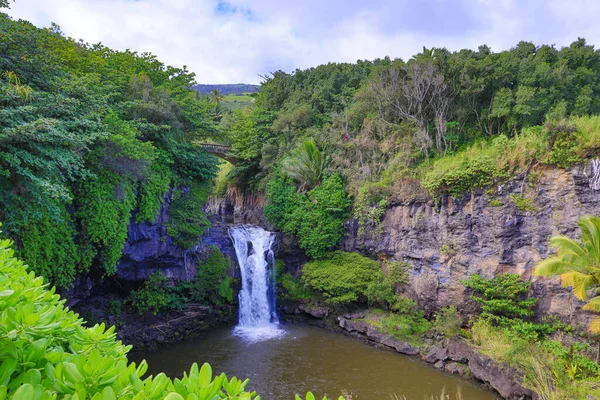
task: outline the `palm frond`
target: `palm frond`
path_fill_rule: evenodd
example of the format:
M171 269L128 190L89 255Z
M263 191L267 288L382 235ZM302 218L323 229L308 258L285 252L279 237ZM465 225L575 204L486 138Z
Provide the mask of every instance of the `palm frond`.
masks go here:
M596 312L600 312L600 296L598 296L593 298L587 303L582 307L583 310Z
M594 334L599 334L600 332L600 317L596 317L591 323L588 328L588 331Z
M574 295L580 300L584 301L587 300L587 290L595 283L595 279L592 275L584 274L574 271L570 271L560 275L563 287L572 287Z
M555 276L562 274L570 270L569 266L564 263L561 257L556 256L541 261L536 264L533 271L533 275L538 276L544 276L548 277Z

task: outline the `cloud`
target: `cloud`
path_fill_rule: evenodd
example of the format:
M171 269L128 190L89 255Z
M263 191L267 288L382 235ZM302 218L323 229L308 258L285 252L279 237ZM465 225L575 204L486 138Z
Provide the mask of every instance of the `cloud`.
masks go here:
M567 45L579 37L585 37L590 44L600 42L600 29L594 20L600 9L600 4L592 0L532 0L528 1L510 0L373 0L369 2L354 0L314 0L292 1L270 0L17 0L8 12L11 16L28 20L39 26L49 26L52 21L58 23L67 35L93 43L101 42L110 47L121 50L129 49L154 53L165 63L176 66L186 66L197 74L197 81L201 83L258 83L261 75L281 69L287 72L329 62L353 62L359 59L394 57L409 58L424 47L443 47L454 50L488 44L495 51L507 49L524 39L539 44Z

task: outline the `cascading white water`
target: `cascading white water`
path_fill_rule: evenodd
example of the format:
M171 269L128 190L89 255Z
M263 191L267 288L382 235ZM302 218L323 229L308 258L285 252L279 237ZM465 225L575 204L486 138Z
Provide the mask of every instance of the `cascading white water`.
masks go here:
M231 228L229 234L233 242L241 272L242 280L242 289L239 295L239 319L238 324L234 330L234 334L241 336L251 341L257 341L269 339L282 335L284 331L278 327L278 320L275 309L275 282L273 269L274 257L272 247L275 240L274 234L256 226L245 225Z

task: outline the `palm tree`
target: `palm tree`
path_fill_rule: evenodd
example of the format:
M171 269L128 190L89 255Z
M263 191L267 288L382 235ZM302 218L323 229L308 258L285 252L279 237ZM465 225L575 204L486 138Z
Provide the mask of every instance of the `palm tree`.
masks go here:
M328 164L329 160L323 151L319 150L313 139L309 139L299 144L291 154L283 163L283 171L289 176L299 183L300 190L308 190L318 185L325 170Z
M558 249L557 255L539 262L534 268L533 274L537 276L560 276L563 287L572 287L574 295L581 301L587 301L587 290L600 285L600 217L592 216L585 216L580 218L578 224L582 233L581 241L579 242L568 237L560 235L554 236L550 239L550 246ZM592 298L582 309L600 313L600 296ZM594 319L588 328L591 333L600 333L600 316Z

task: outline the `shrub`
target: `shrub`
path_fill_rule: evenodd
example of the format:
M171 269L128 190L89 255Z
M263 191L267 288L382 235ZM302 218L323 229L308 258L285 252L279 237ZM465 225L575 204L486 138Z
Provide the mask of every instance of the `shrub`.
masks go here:
M504 205L500 200L496 199L493 199L489 201L489 206L492 207L500 207Z
M368 291L369 285L383 278L379 263L356 253L348 253L340 251L336 251L326 255L323 259L311 261L304 265L302 281L309 287L317 291L323 295L328 303L335 304L347 304L353 302L366 300Z
M207 259L203 262L198 264L196 278L191 282L189 299L194 302L218 305L224 302L233 302L233 290L231 287L231 278L227 276L227 270L230 264L230 260L224 256L220 250L215 246L211 246Z
M275 265L275 272L276 270L275 278L279 289L277 295L284 299L297 301L302 300L310 300L313 296L312 292L304 285L300 279L296 278L290 274L285 272L285 265L282 260L276 260Z
M474 189L488 187L507 180L519 169L523 170L530 166L533 161L544 163L548 161L547 138L541 126L525 129L511 139L501 134L490 141L477 143L450 156L440 158L431 165L427 164L421 169L421 184L431 195L437 195L446 192L456 197Z
M147 175L140 185L138 196L138 210L136 214L136 222L144 222L142 221L154 222L158 215L160 208L164 201L164 197L169 189L171 181L171 170L166 166L156 161L149 168Z
M374 309L370 309L365 321L370 325L395 338L395 339L404 341L417 346L422 344L421 336L431 330L431 324L424 316L423 312L419 310L416 303L412 299L398 297L396 312L392 313Z
M203 209L210 190L210 184L205 182L201 184L193 183L188 190L173 190L173 198L169 210L169 218L166 224L168 233L173 239L175 244L185 249L190 249L199 241L201 236L210 225L210 223L206 217Z
M97 252L99 264L103 266L105 273L109 275L115 273L127 236L127 228L136 198L130 181L108 171L103 171L97 178L79 182L77 216L80 220L82 227L84 241L94 248L93 255Z
M130 292L127 301L141 314L146 311L150 311L155 315L161 312L176 308L175 304L181 304L177 296L168 285L166 276L159 271L155 271L144 284L142 288Z
M516 319L520 319L533 315L533 308L537 302L537 298L528 298L527 296L530 286L530 282L522 281L518 274L507 274L499 275L491 279L485 279L476 273L463 282L466 287L474 290L476 294L472 298L482 306L481 318L490 319L496 322L502 323L507 320Z
M329 249L337 245L343 236L344 230L342 224L349 216L351 202L344 190L343 183L339 176L333 175L325 178L320 185L304 194L298 192L292 182L287 178L280 174L267 184L267 193L268 203L265 209L265 215L268 221L283 232L297 236L301 247L311 257L316 258L323 257Z
M461 332L462 319L459 314L455 306L450 306L441 308L436 315L433 324L433 330L443 335L448 338L458 336Z

